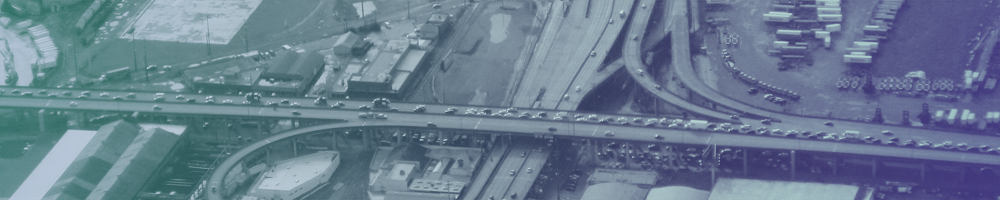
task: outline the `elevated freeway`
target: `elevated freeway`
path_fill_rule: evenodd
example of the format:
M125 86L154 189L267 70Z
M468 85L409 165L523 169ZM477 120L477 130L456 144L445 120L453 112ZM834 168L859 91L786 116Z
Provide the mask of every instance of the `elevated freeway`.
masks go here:
M676 71L678 79L691 91L704 97L719 106L738 111L741 116L762 119L773 119L776 123L765 125L761 125L771 129L840 133L851 130L860 132L860 137L872 137L885 141L896 138L902 141L910 140L917 141L929 141L933 143L944 141L954 141L955 144L975 141L981 139L996 140L998 137L965 134L903 126L885 125L789 114L758 108L730 98L709 87L697 76L691 63L689 25L687 17L687 1L672 1L672 5L667 6L670 17L669 28L671 40L672 68ZM640 43L646 24L643 20L649 18L638 16L647 14L638 9L629 30L629 37L638 36L639 40L627 40L624 46L624 55L629 74L648 91L670 103L702 115L717 115L722 114L717 111L690 104L667 91L660 90L655 87L656 81L654 77L642 74L638 71L647 69L639 57ZM748 120L743 118L744 124L753 124ZM653 3L653 0L643 0L643 2ZM893 133L892 135L882 133L885 131ZM824 124L828 122L833 124L829 126Z
M575 83L580 84L587 81L593 73L598 71L600 65L607 53L604 49L609 49L624 26L624 19L614 11L630 11L634 1L624 0L611 1L597 0L589 1L575 1L570 7L568 18L563 18L561 12L552 12L553 20L565 20L566 22L552 23L559 26L549 26L539 42L539 49L532 58L526 71L519 83L515 85L510 101L512 106L517 107L565 110L576 109L575 105L559 106L568 97L572 99L579 99L583 97L573 92ZM584 12L591 12L588 17L584 17ZM585 31L578 31L582 26L586 26ZM556 34L563 37L559 39L555 38ZM559 44L553 45L557 40ZM590 56L593 51L595 56Z
M428 127L428 122L435 123L433 128L502 133L518 133L530 135L547 135L566 137L580 137L695 144L714 144L737 147L768 148L830 152L961 162L988 164L1000 164L997 153L980 153L976 150L964 151L956 151L903 147L892 145L887 145L816 140L801 138L779 137L743 134L731 132L674 128L661 124L653 126L636 126L557 120L483 116L479 115L446 114L439 111L428 111L428 113L418 113L406 111L394 112L383 110L374 112L389 114L388 119L358 119L357 114L364 111L356 109L348 109L273 107L258 105L233 105L174 103L135 101L114 101L95 99L34 98L33 97L9 96L0 96L0 108L27 109L45 109L49 111L95 111L138 112L142 114L151 114L252 118L311 119L344 120L348 122L317 126L326 129L346 127L385 126ZM970 146L988 145L995 146L1000 143L1000 138L986 136L966 135ZM936 135L947 137L952 136L952 133L941 132ZM285 134L305 133L300 131L292 131L273 136ZM159 105L162 109L158 110L150 109L154 105ZM907 135L911 133L901 131L900 135ZM280 138L265 139L272 142ZM292 114L293 109L299 114Z
M893 145L841 142L797 138L754 135L727 132L671 128L662 125L650 126L633 126L556 120L445 114L437 111L425 113L376 111L390 115L388 119L357 119L358 109L341 109L294 107L270 107L256 104L242 105L227 105L196 103L172 103L141 101L119 101L99 99L42 98L6 95L0 95L0 108L27 109L44 109L48 111L102 111L135 112L151 114L253 118L314 119L343 120L347 122L304 127L275 134L257 141L232 154L220 166L211 176L210 187L223 188L222 181L226 171L230 170L247 155L271 143L299 135L333 129L352 129L394 127L421 129L438 129L487 133L526 135L548 135L563 137L626 140L703 145L714 144L724 146L856 154L900 158L996 165L1000 165L1000 156L995 153L980 153L975 150L965 151L904 147ZM1000 138L970 135L965 137L971 146L1000 144ZM211 193L211 199L226 199L217 193ZM936 133L943 137L953 136L952 133ZM161 110L150 109L154 105L160 105ZM434 127L428 127L428 122L434 123ZM902 135L911 134L903 131ZM292 110L299 112L293 115Z
M679 108L689 111L693 114L718 119L730 119L733 114L718 111L692 103L670 92L663 90L648 72L648 68L642 60L641 43L644 39L647 26L652 13L651 7L655 5L658 1L652 0L641 0L640 3L645 4L651 8L643 9L644 8L635 9L631 23L627 33L622 55L625 62L625 66L629 69L630 75L634 77L638 84L650 91L654 95ZM690 60L680 56L674 55L672 61L676 63L679 62L686 62L690 67ZM674 22L666 22L672 25L679 24ZM675 8L679 6L673 5L669 8ZM679 1L670 1L674 3Z

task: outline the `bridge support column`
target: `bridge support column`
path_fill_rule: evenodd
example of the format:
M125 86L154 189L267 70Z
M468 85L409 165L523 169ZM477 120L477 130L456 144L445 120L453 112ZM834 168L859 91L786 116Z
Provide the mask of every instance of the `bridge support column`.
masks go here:
M832 162L832 171L833 175L838 175L839 161L839 159L838 158L834 158Z
M790 166L791 178L793 181L796 177L796 153L793 149L791 152L790 150Z
M41 133L39 134L44 134L45 131L46 133L45 126L45 109L40 109L38 112L38 116L39 130Z
M293 157L298 157L297 152L298 148L297 147L297 140L293 138L291 141L293 149Z
M403 130L399 129L396 129L394 135L395 133L396 138L394 139L396 139L396 143L397 145L401 143L402 141L402 134Z
M926 162L921 162L920 165L920 181L922 182L926 181L926 170L927 166Z
M747 154L748 149L744 149L743 152L743 171L743 175L746 176L748 175L748 158Z
M877 171L879 163L877 158L873 158L872 161L871 166L872 164L872 177L875 178L877 177Z
M966 183L966 172L967 170L965 166L963 165L959 165L959 170L960 174L959 179L960 177L960 183Z
M365 148L366 148L369 146L370 134L371 134L374 132L370 130L363 130L361 131L362 137L362 143Z

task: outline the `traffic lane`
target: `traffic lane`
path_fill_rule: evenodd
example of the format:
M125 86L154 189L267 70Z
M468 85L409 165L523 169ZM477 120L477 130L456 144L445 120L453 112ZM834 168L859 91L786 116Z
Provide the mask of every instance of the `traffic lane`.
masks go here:
M515 195L522 197L528 194L541 169L548 157L547 150L537 151L533 148L528 154L525 162L520 169L524 172L518 174L516 179L507 193L506 196ZM531 168L531 172L526 171Z
M860 137L873 137L884 141L894 137L898 138L903 141L908 140L920 141L925 140L935 143L947 141L955 141L955 144L966 143L973 147L984 145L996 146L1000 140L994 137L984 137L977 135L969 135L899 126L891 126L831 119L822 119L809 117L789 115L757 108L729 98L708 87L705 83L700 81L695 74L688 59L674 59L677 71L682 82L694 91L724 106L765 116L781 119L783 122L770 125L766 127L788 130L811 131L822 131L832 133L840 133L850 130L856 130L861 131ZM691 57L687 40L688 31L674 31L672 52L674 57L684 58ZM674 9L673 30L686 30L686 20L682 20L684 10ZM884 129L893 132L892 136L880 134ZM834 122L835 126L822 125L827 121ZM677 7L687 1L677 1Z
M590 6L590 8L597 9L592 15L595 19L582 20L591 22L583 37L575 42L582 46L577 46L574 52L571 49L569 54L560 54L560 52L544 51L545 57L540 57L539 62L533 64L534 68L530 69L529 78L525 80L526 84L520 84L525 88L519 89L520 94L513 105L520 107L534 107L535 100L539 101L538 108L554 109L556 104L563 99L564 92L570 87L566 83L571 82L574 76L580 69L583 60L589 58L589 50L580 47L587 47L592 48L593 46L587 44L596 44L598 36L597 30L603 30L606 24L602 23L610 18L615 1L597 1L604 4ZM551 59L559 60L552 66L548 66L548 58L550 53L556 53L557 57ZM552 27L557 29L562 34L564 29L558 27ZM545 88L545 93L540 94L538 93ZM556 41L543 41L547 43L551 43ZM595 21L602 24L594 25ZM572 23L567 21L559 24L568 23ZM561 13L554 13L558 15Z
M65 99L79 99L78 96L84 91L90 91L90 96L86 99L105 100L110 101L115 97L119 96L123 97L123 101L143 101L152 102L156 93L152 92L140 92L97 90L75 89L32 88L12 87L0 87L5 90L4 94L8 95L17 96L11 93L15 89L24 92L34 92L34 98L44 99L49 98L38 94L39 91L45 90L49 93L57 94L56 98ZM311 108L329 109L331 105L340 102L345 104L341 109L356 109L363 105L372 106L371 101L365 100L346 100L328 99L328 105L315 105L313 102L316 98L288 97L262 97L261 102L280 102L283 100L289 100L289 104L279 104L279 107L289 107L293 102L298 103L302 109ZM164 99L161 104L179 103L187 104L186 99L194 99L196 103L205 103L205 97L212 96L215 100L215 104L222 105L225 100L231 100L233 105L241 105L245 98L244 96L188 93L164 93ZM460 105L434 104L423 104L417 103L397 102L389 105L397 108L402 112L409 112L418 105L425 105L428 113L439 113L451 108L457 109L456 113L459 114L465 113L468 109L475 109L481 111L486 108L492 109L493 114L507 108ZM584 116L601 114L600 118L611 117L616 119L622 117L631 118L642 118L643 120L654 119L659 120L665 118L652 118L648 116L636 115L609 114L597 113L588 113L568 111L563 111L567 113L566 118L570 118L574 115L579 114ZM521 109L516 115L525 112L535 115L541 112L546 112L549 118L554 117L559 111L553 110L531 109ZM127 98L130 93L135 93L136 98ZM108 97L101 97L100 93L109 93ZM62 95L62 92L69 92L72 94L68 96ZM184 96L178 100L177 96ZM596 122L593 120L588 120L588 122Z
M497 174L494 174L483 195L483 197L506 198L505 194L509 191L516 177L519 173L523 173L520 169L527 157L522 157L516 154L528 151L531 147L524 143L519 143L508 153Z
M605 72L606 76L598 75L594 74L601 73L600 68L609 51L603 53L599 51L605 49L610 49L613 44L618 37L625 24L623 18L620 23L606 24L604 30L601 31L601 36L592 49L596 54L591 58L585 59L580 71L567 86L566 94L573 94L569 98L561 100L554 109L561 110L576 110L580 102L590 91L595 86L588 86L593 82L599 83L604 81L611 73ZM633 1L617 1L615 7L621 10L627 8L631 9ZM571 93L570 88L581 87L576 89L576 91ZM618 68L610 67L613 73ZM582 89L586 84L588 87L586 91Z
M872 124L861 123L850 126L856 130L889 130L894 132L894 136L901 141L912 140L916 142L925 141L936 143L947 141L956 141L955 144L963 143L967 143L972 147L978 147L981 145L986 145L997 146L1000 142L999 138L974 135L942 134L942 132L932 131L925 131L928 133L913 134L889 127ZM842 130L827 126L812 127L802 126L798 123L792 122L786 122L769 126L765 126L768 130L775 129L794 130L825 131L831 133L838 133ZM190 104L188 103L183 103L183 100L171 99L176 93L169 93L167 102L159 104L167 111L173 109L172 106L166 106L171 103ZM109 97L99 97L98 91L93 91L90 98L95 98L108 100L114 96L126 95L128 92L119 92L109 91ZM354 107L362 105L371 105L367 102L347 101L345 107L349 110ZM141 100L144 98L151 101L153 93L143 93L139 92L136 99ZM447 105L430 105L428 109L432 109L434 113L433 109L444 110ZM13 88L24 89L25 92L32 91L36 92L43 89L37 89L14 87L4 87L8 89ZM199 94L188 94L187 98L199 98L211 95ZM53 89L49 92L57 93L63 91L79 91L68 89ZM861 132L867 136L880 135L878 132ZM880 140L888 140L888 136L880 136ZM301 109L307 109L311 105L307 103ZM814 124L820 124L823 122L817 121L813 121ZM278 97L270 97L278 102ZM310 99L299 98L299 100L306 101ZM352 116L342 116L340 117L353 118ZM230 96L234 98L243 98L238 96ZM282 110L290 107L282 106ZM290 115L292 111L284 111ZM314 106L313 108L326 108ZM93 110L100 110L96 108L90 108ZM462 109L466 109L470 107L462 107ZM273 113L277 116L281 113ZM239 105L228 105L231 106L241 106ZM85 104L83 107L90 106ZM299 109L293 107L290 109ZM311 116L309 113L305 116ZM662 126L662 124L656 126Z
M566 75L570 75L568 80L554 80L548 84L553 93L544 94L541 103L541 108L552 109L557 109L559 105L566 99L578 99L582 98L581 96L571 95L570 91L574 80L579 78L581 74L588 74L583 71L593 71L597 68L587 68L586 62L593 60L597 60L596 57L591 57L590 52L598 51L597 47L606 31L610 25L602 22L615 19L622 19L615 17L614 10L631 6L632 1L622 0L617 1L604 1L611 5L595 15L600 17L592 19L596 21L591 23L596 25L591 25L584 39L579 41L583 46L578 47L575 53L570 55L565 59L570 59L566 67L559 67L567 69L576 69L571 71ZM606 7L596 7L600 9Z
M781 148L795 150L820 150L824 152L852 153L907 158L933 159L947 161L989 164L1000 164L1000 160L994 155L966 152L937 150L867 144L856 144L841 142L832 148L816 149L806 149L807 146L815 148L823 147L824 141L754 136L689 130L667 129L655 129L644 127L569 123L553 121L500 118L483 118L467 116L437 115L432 121L424 114L396 113L387 120L355 120L363 125L396 126L426 126L429 120L439 128L466 130L470 129L490 131L561 135L568 136L618 139L644 141L665 142L693 144L717 144L727 146L761 148ZM176 108L171 107L172 111L152 111L171 114L189 114L291 118L340 119L349 119L356 111L336 110L303 110L300 115L293 115L289 109L270 108L257 106L220 106L189 104L175 104ZM77 100L78 104L91 106L86 110L141 111L150 111L153 104L146 102L124 102L110 103L93 100ZM35 107L61 109L77 109L70 105L71 100L59 99L51 99L47 101L24 101L20 98L1 98L0 104L15 107ZM664 139L658 140L653 137L658 134Z
M655 89L657 84L652 79L640 74L645 74L638 72L646 67L642 62L640 49L643 36L650 17L652 13L650 9L641 9L635 12L628 33L623 50L623 58L626 62L626 66L630 71L630 75L641 85L649 91L659 97L680 108L702 115L721 120L730 120L731 114L721 112L706 108L689 102L671 93ZM651 1L647 0L642 2L648 6L655 5L656 1ZM674 66L678 66L676 62L688 59L671 59L675 62Z

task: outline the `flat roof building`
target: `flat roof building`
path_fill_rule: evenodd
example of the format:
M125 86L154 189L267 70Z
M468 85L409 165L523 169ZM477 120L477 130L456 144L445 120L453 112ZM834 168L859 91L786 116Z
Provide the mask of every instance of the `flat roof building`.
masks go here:
M297 50L297 51L289 50L278 52L276 57L272 59L264 65L268 68L261 74L252 87L254 92L269 93L273 93L300 96L304 94L323 68L325 64L323 56L314 51Z
M588 180L588 184L598 184L602 183L615 182L629 184L644 188L648 188L655 184L658 174L654 171L623 170L617 169L609 169L597 168Z
M778 181L743 179L720 178L716 183L708 200L742 200L746 199L765 200L808 199L815 200L854 200L859 190L858 186L835 184L800 182Z
M374 58L367 65L364 69L360 69L355 72L351 72L351 67L348 67L348 71L352 73L348 81L348 92L359 93L390 94L398 94L402 88L407 82L409 76L423 60L426 51L410 48L409 42L405 40L390 40L383 46Z
M605 183L601 183L588 186L581 199L582 200L606 200L610 199L623 200L643 200L649 192L649 189L644 189L631 184L612 182L607 182Z
M336 170L339 166L340 160L339 152L333 151L320 151L315 153L286 160L275 163L273 167L263 173L253 186L248 190L247 195L254 196L264 199L298 199L323 184L328 183L330 177Z

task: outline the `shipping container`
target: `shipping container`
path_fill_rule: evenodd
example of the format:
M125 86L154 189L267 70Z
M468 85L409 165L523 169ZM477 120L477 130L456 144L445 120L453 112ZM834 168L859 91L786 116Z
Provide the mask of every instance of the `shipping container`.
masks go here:
M838 14L821 14L817 15L817 21L822 22L838 22L842 21L842 15Z
M820 14L841 14L841 8L837 7L819 7L821 8L817 8L817 13Z
M821 39L830 37L830 32L828 31L816 31L815 30L814 35L816 39Z
M849 63L871 63L871 56L865 55L844 55L844 62Z
M943 110L937 110L934 115L933 117L933 121L942 122L942 120L944 120L945 115Z
M787 41L774 41L773 44L773 48L778 49L788 46L789 46L789 42Z
M957 109L951 109L948 114L946 121L949 124L954 124L957 116L958 114L959 113Z
M791 16L778 15L768 14L763 14L764 21L773 22L790 22L791 20Z
M826 48L830 48L831 46L831 39L830 37L826 37L825 39L824 37L824 47Z
M826 31L832 32L836 32L840 31L841 27L841 25L839 24L829 24L825 26Z

